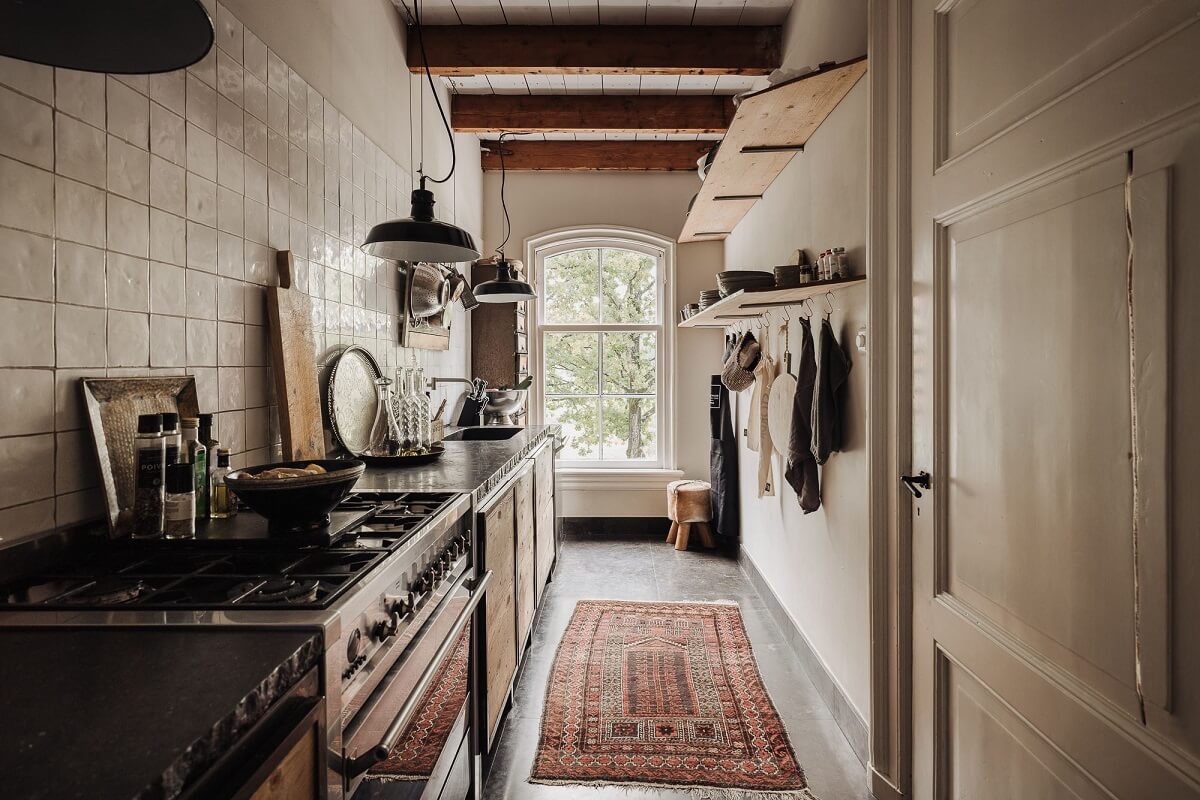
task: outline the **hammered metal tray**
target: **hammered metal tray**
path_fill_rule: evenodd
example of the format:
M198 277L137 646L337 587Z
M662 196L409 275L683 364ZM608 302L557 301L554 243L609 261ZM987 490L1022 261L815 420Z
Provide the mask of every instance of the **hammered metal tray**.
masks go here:
M133 458L133 446L139 414L175 412L183 416L198 416L198 404L194 376L176 376L167 377L81 378L81 388L90 423L105 496L109 534L114 538L127 535L131 529L135 482Z
M358 345L352 345L343 350L336 358L330 372L327 393L327 408L333 433L338 442L348 451L356 457L369 446L371 429L373 425L378 405L376 379L383 376L378 363L368 350Z
M355 457L364 462L369 466L376 466L402 468L408 466L413 466L431 462L444 454L445 450L444 444L433 444L428 452L416 455L376 456L360 454Z

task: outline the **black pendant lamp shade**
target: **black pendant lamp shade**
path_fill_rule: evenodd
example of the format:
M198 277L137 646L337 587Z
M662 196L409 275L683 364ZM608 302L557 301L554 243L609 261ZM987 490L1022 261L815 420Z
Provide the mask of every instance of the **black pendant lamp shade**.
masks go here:
M484 303L502 303L519 302L536 299L536 295L532 287L529 283L514 278L512 267L509 261L502 259L497 262L497 277L493 280L482 282L473 287L473 293L478 301Z
M422 177L422 188L413 191L411 197L411 217L382 222L371 228L361 248L370 255L391 260L437 263L456 263L476 260L480 254L470 233L454 225L435 220L433 215L434 197L432 192L425 189Z
M85 71L125 74L151 74L177 70L200 61L210 50L214 41L213 24L200 0L0 0L0 55L47 65Z

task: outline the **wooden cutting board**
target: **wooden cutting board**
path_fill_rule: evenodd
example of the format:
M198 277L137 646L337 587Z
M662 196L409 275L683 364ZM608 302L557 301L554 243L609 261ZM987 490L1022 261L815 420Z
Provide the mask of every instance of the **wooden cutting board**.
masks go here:
M278 407L284 460L320 459L325 457L325 450L315 354L315 342L311 326L311 303L307 295L292 288L293 258L290 251L278 251L275 258L280 285L267 288L268 331Z

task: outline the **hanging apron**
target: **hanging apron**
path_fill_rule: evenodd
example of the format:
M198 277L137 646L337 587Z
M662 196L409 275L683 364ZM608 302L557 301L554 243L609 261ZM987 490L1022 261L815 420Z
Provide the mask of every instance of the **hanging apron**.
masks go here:
M712 375L710 389L710 476L713 530L722 541L723 547L736 545L739 530L738 465L737 443L730 411L731 395L722 384L720 375Z
M785 478L797 494L802 511L807 514L817 510L821 506L818 466L811 450L812 440L811 416L817 370L813 340L809 320L800 317L801 335L801 348L799 365L797 371L797 389L794 400L789 448L786 454L786 465Z
M759 497L773 496L775 494L773 482L773 449L767 419L769 398L775 374L775 366L766 349L766 339L764 338L762 353L758 364L754 369L756 381L753 395L751 399L750 417L747 429L747 447L759 452L759 466L757 480L757 493Z

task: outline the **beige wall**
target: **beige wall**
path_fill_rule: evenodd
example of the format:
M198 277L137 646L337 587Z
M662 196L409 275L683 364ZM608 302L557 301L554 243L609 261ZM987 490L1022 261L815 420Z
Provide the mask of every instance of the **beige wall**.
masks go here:
M743 547L863 718L869 710L868 539L866 436L867 357L854 349L855 333L867 320L867 294L864 286L838 293L830 323L852 362L845 418L845 451L832 456L822 470L823 507L812 515L801 514L795 494L782 478L783 458L774 455L775 497L758 498L755 486L759 454L740 447ZM725 242L725 259L730 269L765 269L791 261L795 249L803 247L810 255L832 246L845 246L855 271L861 273L865 265L868 129L868 85L864 78L853 89ZM785 67L795 67L851 58L866 53L866 3L798 0L786 27ZM743 430L748 418L750 393L737 396L738 429ZM769 340L771 353L781 359L783 348L777 325L771 326ZM799 329L793 324L790 338L794 348L799 346Z
M522 172L508 174L506 194L513 232L505 252L511 257L523 258L525 239L559 228L608 225L637 228L675 240L682 226L687 203L700 185L695 173L542 173ZM676 341L675 422L676 464L687 476L705 478L708 474L708 439L707 396L709 375L719 368L721 335L714 330L678 330ZM665 516L665 494L661 487L643 490L565 491L563 513L569 516ZM678 246L676 256L676 306L696 300L701 289L715 285L714 274L722 268L720 243L697 243ZM501 242L501 229L498 173L484 174L484 240L489 251Z

